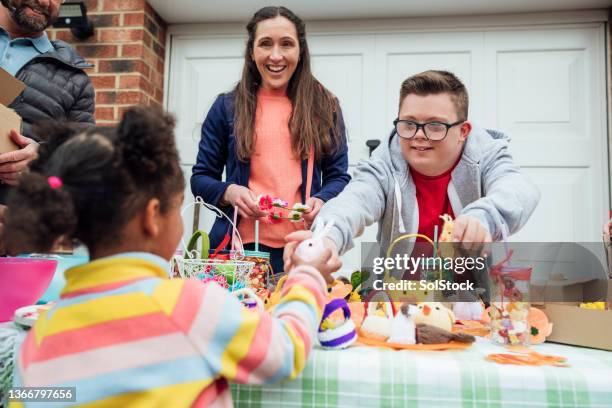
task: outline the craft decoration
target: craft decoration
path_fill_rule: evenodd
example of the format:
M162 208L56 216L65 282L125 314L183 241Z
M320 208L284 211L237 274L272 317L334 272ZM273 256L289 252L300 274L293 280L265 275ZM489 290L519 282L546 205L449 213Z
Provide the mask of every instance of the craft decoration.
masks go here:
M322 316L322 320L318 332L318 339L322 347L330 349L342 349L347 347L354 343L357 337L355 325L351 318L351 314L347 301L341 298L333 300L326 305ZM342 317L335 316L337 311L342 311Z
M546 338L552 333L553 325L549 320L545 313L541 310L536 308L531 307L529 310L528 320L530 329L530 344L539 344L544 342Z
M453 333L462 333L469 334L475 336L484 337L489 336L490 332L489 324L482 321L476 320L459 320L453 327Z
M595 302L581 303L579 307L583 309L598 310L605 310L606 308L606 302L600 301L599 302Z
M263 301L261 299L252 289L248 288L243 288L233 292L234 296L236 296L247 309L252 310L259 312L263 312L265 310Z
M560 367L570 367L565 357L549 355L544 355L527 349L527 350L522 351L522 354L511 354L507 353L491 354L486 356L486 360L500 364L526 365L533 366L539 366L548 365Z
M485 289L479 288L472 291L459 291L445 299L448 301L453 302L452 309L457 321L481 321L485 307L479 296Z
M539 344L544 342L546 338L552 333L553 325L549 320L544 311L537 308L531 307L529 310L528 319L530 339L530 344ZM490 307L484 311L482 319L483 323L486 324L491 325L491 321L490 314L492 313Z
M387 293L383 291L375 291L370 293L370 300L366 304L366 315L361 326L361 332L367 337L378 340L385 341L390 337L392 321L394 316L393 303Z
M484 311L484 305L479 301L469 302L463 301L455 302L452 309L455 316L457 320L480 320L481 317Z
M454 342L438 344L416 344L412 345L408 344L392 343L366 337L360 329L358 329L358 337L357 342L362 345L376 347L390 348L396 350L432 351L457 350L462 350L470 347L472 343L464 343Z
M416 311L413 305L410 305L406 303L401 306L392 323L390 336L387 341L391 343L406 344L416 344L416 326L410 315Z
M296 248L295 253L301 260L308 262L312 262L321 257L322 257L326 249L323 239L327 236L333 226L333 220L324 225L316 222L312 237L301 242Z
M273 198L268 194L257 196L257 201L259 209L268 213L266 221L271 224L277 224L284 220L288 220L292 222L302 222L304 214L309 212L310 208L308 205L300 203L295 203L290 209L287 202L279 198ZM285 217L283 210L288 211L288 215Z
M335 279L328 287L328 301L335 299L347 299L352 292L352 286L350 283L346 283L341 279Z
M278 304L281 298L282 294L282 289L289 275L283 275L279 280L274 290L267 299L264 299L265 307L267 311L272 308Z
M450 332L456 319L453 312L439 302L422 302L417 304L417 312L411 317L416 324L425 324L438 327Z
M424 324L415 324L412 317L420 312L414 305L403 303L395 317L382 316L381 305L392 305L392 302L376 301L371 300L368 304L368 314L362 326L358 330L358 343L369 346L376 346L397 349L422 350L435 350L464 349L470 346L475 340L473 336L467 333L454 333L435 326ZM386 323L390 321L389 335L385 336ZM384 295L378 294L379 300L385 300Z
M454 222L451 216L447 214L439 216L444 222L441 233L439 239L439 243L452 243L453 232L454 228ZM454 250L452 245L442 245L439 250L441 258L454 258Z
M360 326L365 316L365 307L358 292L354 290L354 286L350 283L346 283L346 278L335 279L333 283L328 286L328 302L337 299L343 299L347 301L351 314L351 318L356 326Z
M524 267L511 267L509 261L513 252L508 249L506 258L491 268L490 273L493 284L492 302L489 311L491 322L491 339L498 344L523 345L528 345L531 337L528 319L530 307L528 300L529 283L532 268Z
M467 343L473 343L476 338L472 335L464 333L456 333L434 326L426 324L416 324L416 339L419 344L443 344L452 342Z

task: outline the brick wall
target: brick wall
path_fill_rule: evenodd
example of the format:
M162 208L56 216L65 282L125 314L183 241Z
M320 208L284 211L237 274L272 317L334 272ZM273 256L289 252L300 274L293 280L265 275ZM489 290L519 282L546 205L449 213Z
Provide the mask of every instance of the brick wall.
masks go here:
M135 104L156 105L161 106L163 102L163 91L166 24L145 0L86 0L88 15L95 24L95 35L85 41L74 38L69 29L50 29L49 33L50 39L61 39L73 45L83 58L95 66L87 71L96 90L96 119L99 124L111 124L119 120L125 108Z

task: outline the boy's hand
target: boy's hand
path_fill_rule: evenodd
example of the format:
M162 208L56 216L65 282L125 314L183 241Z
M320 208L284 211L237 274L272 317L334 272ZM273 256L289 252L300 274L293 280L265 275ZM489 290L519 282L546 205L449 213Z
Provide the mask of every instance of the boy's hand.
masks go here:
M285 237L286 243L283 256L284 262L284 269L287 271L296 266L303 265L310 265L319 270L328 284L333 281L331 274L336 271L342 266L342 262L339 257L337 249L333 241L326 237L323 238L325 249L323 255L311 262L307 262L295 255L295 251L298 245L303 241L312 237L312 232L307 230L301 230L289 234Z
M455 219L453 231L453 242L461 242L463 247L468 250L478 250L483 244L493 242L490 234L487 230L477 218L467 215L461 215Z

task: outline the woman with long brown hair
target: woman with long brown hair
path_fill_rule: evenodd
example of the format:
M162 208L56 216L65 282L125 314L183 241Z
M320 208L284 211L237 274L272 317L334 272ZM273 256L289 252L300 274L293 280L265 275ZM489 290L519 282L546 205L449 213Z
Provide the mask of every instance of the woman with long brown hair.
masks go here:
M311 224L324 203L339 194L349 181L346 135L338 100L312 75L304 22L286 7L265 7L256 12L246 28L248 33L242 77L233 91L218 96L204 121L196 164L193 168L191 184L193 194L222 209L232 218L235 208L238 213L238 228L247 249L252 249L255 238L255 221L269 215L258 207L258 195L269 195L287 202L289 208L295 203L306 203L311 211L303 216L305 223L293 223L288 220L273 224L262 224L259 236L260 248L271 253L272 265L276 273L282 270L282 248L287 234ZM211 245L218 246L229 231L229 224L218 218L211 232ZM222 182L224 168L227 178Z

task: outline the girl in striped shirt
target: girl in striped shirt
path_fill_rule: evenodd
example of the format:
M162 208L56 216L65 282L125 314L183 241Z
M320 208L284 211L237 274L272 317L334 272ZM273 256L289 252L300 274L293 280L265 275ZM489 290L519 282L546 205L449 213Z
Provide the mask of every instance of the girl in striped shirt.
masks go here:
M66 285L57 304L37 321L21 347L16 366L14 387L76 387L76 404L92 406L232 406L228 382L261 383L296 377L305 365L322 312L330 273L338 267L328 252L312 265L290 255L292 269L283 290L282 300L270 314L251 311L218 285L191 280L169 280L166 270L183 231L180 209L183 198L184 183L173 135L174 120L163 113L142 108L129 109L117 128L91 128L78 130L64 125L50 125L39 132L48 135L48 142L41 145L38 159L10 198L6 218L7 245L11 252L46 252L61 238L75 239L87 245L92 262L66 271ZM297 240L307 237L304 232L298 232ZM297 243L293 242L287 248L292 251Z

